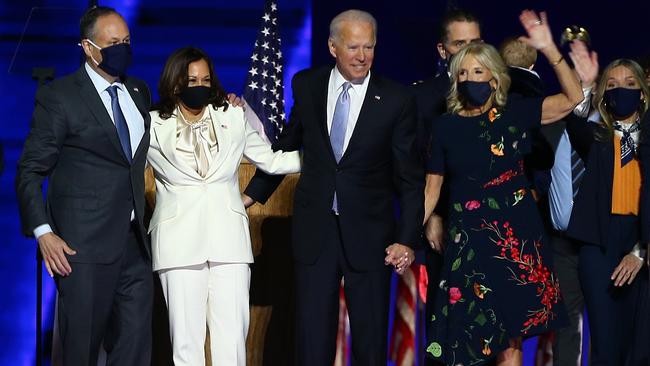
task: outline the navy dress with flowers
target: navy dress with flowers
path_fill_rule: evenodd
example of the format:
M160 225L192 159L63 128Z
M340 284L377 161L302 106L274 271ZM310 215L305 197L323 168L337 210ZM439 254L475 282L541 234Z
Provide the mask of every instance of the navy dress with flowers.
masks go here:
M435 306L435 314L429 322L427 355L447 365L480 365L508 347L511 338L532 336L558 327L558 316L565 311L559 307L559 288L557 279L549 265L551 254L541 245L544 240L543 227L523 169L523 155L530 151L529 130L540 124L542 98L511 98L504 108L494 108L478 116L444 115L434 122L429 172L443 174L450 190L449 218L443 266Z

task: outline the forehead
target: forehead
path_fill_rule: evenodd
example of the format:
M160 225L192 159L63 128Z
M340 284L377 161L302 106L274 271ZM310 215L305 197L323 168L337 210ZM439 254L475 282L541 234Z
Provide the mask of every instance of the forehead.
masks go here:
M202 59L197 61L191 62L188 66L188 75L191 76L196 76L205 74L209 74L209 68L207 63L206 60Z
M356 41L374 41L375 36L372 24L368 22L362 21L349 20L347 21L342 21L340 25L340 30L339 35L341 39L345 42Z
M634 78L634 75L631 70L627 67L622 65L620 65L613 68L609 71L607 75L608 79L625 79L630 77Z
M481 37L478 23L474 22L462 21L455 21L450 23L447 28L447 38L449 41L464 40L471 40L476 39Z
M461 60L460 65L461 69L470 69L481 68L485 68L477 59L474 55L470 54L468 54Z
M128 27L122 17L116 14L110 14L99 17L96 22L94 28L97 39L102 39L109 40L113 38L122 39L128 36L129 32Z

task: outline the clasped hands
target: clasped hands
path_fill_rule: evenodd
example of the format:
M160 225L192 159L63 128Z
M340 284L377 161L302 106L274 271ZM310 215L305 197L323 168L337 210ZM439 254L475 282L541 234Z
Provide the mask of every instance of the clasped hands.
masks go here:
M414 251L409 247L405 245L397 243L394 243L386 248L385 264L394 266L397 273L401 275L413 262L415 258Z

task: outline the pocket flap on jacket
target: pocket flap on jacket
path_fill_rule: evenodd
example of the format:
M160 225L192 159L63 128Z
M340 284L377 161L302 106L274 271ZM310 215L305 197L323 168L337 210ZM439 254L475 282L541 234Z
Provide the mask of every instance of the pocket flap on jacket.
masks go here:
M148 232L149 233L159 224L170 219L174 218L177 214L178 209L176 201L177 200L166 198L156 203L156 207L152 216L149 227Z

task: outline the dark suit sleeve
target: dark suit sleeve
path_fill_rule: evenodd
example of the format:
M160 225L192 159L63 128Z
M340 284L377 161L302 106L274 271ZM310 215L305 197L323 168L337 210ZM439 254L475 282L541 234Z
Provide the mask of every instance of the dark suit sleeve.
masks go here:
M284 175L273 175L267 174L257 168L255 174L245 189L244 194L250 197L257 202L264 204L274 192L284 179ZM297 113L299 98L296 98L291 111L289 123L284 129L272 147L274 151L282 150L283 151L294 151L300 149L302 145L302 124ZM292 85L293 90L297 93L295 76Z
M392 152L393 158L394 180L399 197L401 211L397 229L397 242L412 247L418 246L422 226L424 206L424 177L423 164L418 153L416 138L416 107L414 99L410 97L406 101L400 114L398 122L394 125L392 140Z
M642 242L647 244L650 243L650 113L646 113L644 117L639 148L639 158L641 167L642 179L642 184L640 202L640 213Z
M57 162L68 129L62 103L58 99L55 91L47 85L37 92L35 104L30 131L26 139L21 157L18 163L18 169L16 179L16 189L23 232L27 236L32 236L35 228L40 225L49 223L42 192L42 182L51 173Z
M582 160L588 162L589 152L594 139L595 128L596 124L592 122L589 122L587 118L577 116L571 113L564 118L566 122L566 129L572 146L579 155Z

